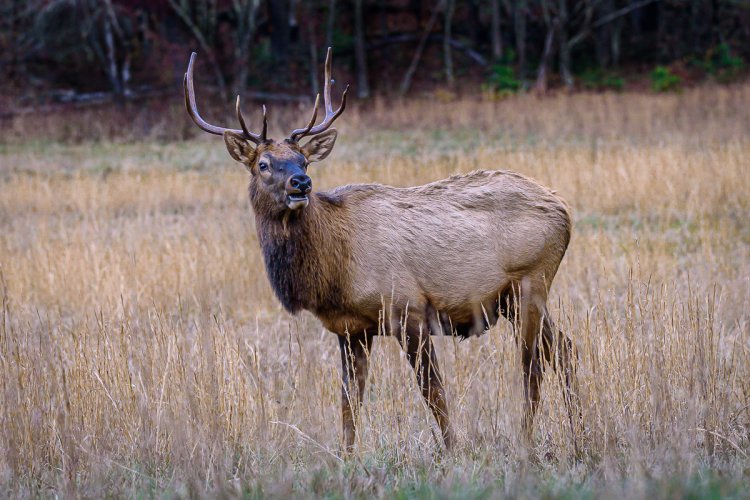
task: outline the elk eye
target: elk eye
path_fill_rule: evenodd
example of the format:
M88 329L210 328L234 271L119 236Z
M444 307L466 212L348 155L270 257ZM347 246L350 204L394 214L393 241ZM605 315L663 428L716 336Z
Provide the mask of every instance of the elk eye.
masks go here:
M259 164L259 168L261 171L265 171L269 169L269 165L268 162L264 161L261 161Z

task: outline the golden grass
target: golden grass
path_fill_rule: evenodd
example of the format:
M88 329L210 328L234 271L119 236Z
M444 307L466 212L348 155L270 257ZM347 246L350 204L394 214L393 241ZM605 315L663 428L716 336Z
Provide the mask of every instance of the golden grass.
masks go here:
M527 174L558 190L574 208L575 233L552 292L550 308L559 325L572 336L579 350L579 379L585 422L581 453L576 457L558 385L548 376L536 422L535 449L528 451L518 439L522 400L518 354L510 326L501 323L480 339L436 338L459 442L456 451L446 456L437 444L435 425L422 402L407 363L392 338L376 340L357 448L351 458L340 455L339 357L337 341L309 313L291 317L278 306L266 280L245 188L247 174L231 161L218 137L171 143L89 143L65 146L40 140L22 142L11 132L0 156L0 374L0 486L7 495L116 495L173 494L389 496L393 495L528 496L594 493L678 497L716 473L719 492L746 495L750 464L750 86L700 89L672 96L600 94L516 99L502 102L400 103L391 114L383 101L364 112L350 106L334 155L312 171L316 190L356 181L411 185L478 168L507 168ZM281 110L275 128L285 125L293 111Z

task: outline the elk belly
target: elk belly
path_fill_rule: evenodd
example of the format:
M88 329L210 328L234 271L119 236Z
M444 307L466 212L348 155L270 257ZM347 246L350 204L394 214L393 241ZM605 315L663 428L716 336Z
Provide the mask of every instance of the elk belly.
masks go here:
M456 311L452 314L446 311L440 311L435 308L429 301L425 310L425 318L431 335L453 335L463 338L481 335L497 323L499 312L499 294L496 298L468 303L460 310Z

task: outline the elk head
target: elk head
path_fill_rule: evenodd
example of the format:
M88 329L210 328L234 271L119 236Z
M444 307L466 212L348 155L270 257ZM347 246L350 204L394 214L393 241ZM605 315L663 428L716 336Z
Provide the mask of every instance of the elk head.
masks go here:
M312 117L305 127L293 130L287 138L281 141L275 141L267 137L267 126L266 109L263 105L263 125L259 135L248 130L242 114L239 95L236 101L236 113L241 129L228 129L209 124L200 115L197 109L193 80L193 65L196 54L192 53L184 80L184 87L187 111L199 128L211 134L223 135L227 149L232 158L244 165L251 172L251 191L255 208L261 207L272 213L282 213L288 210L300 210L308 206L313 183L307 172L309 163L323 160L329 155L333 148L337 135L336 129L329 129L332 124L345 110L348 87L344 90L339 108L334 112L331 101L331 63L332 51L329 46L325 64L324 98L325 118L320 124L315 125L320 95L316 96ZM313 138L301 146L298 142L306 136Z

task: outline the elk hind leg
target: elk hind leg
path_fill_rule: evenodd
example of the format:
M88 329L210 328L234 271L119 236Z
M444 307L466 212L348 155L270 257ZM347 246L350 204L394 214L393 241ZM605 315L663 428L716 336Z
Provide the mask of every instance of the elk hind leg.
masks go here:
M351 451L354 445L359 409L364 395L369 363L369 352L372 342L372 335L365 334L355 336L340 335L339 340L342 368L342 417L344 441L347 452Z
M453 445L454 441L453 431L449 419L445 393L434 347L429 334L418 328L408 328L405 337L400 340L405 350L410 363L415 372L423 397L435 418L441 431L444 444L449 450Z
M578 453L578 446L575 429L581 427L582 419L582 412L579 398L575 386L575 364L576 360L574 354L572 340L557 328L545 309L542 328L541 347L542 354L547 364L551 365L560 376L559 380L562 384L563 394L575 448Z
M541 332L546 299L546 289L533 287L530 279L526 278L521 282L520 311L519 325L520 329L521 359L523 376L524 398L525 405L522 423L523 434L528 443L532 443L533 429L533 420L539 404L543 377L543 368L540 357L538 342L539 333Z

